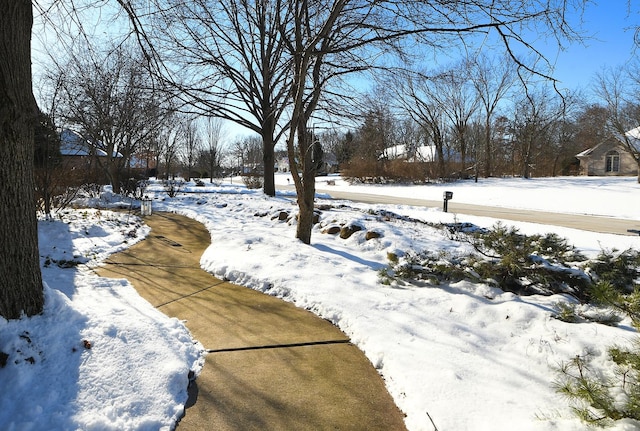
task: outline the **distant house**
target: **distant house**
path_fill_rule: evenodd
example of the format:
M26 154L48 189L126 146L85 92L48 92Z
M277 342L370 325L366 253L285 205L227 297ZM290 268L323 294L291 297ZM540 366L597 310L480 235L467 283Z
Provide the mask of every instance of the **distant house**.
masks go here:
M107 153L96 146L76 132L65 128L60 135L61 141L60 152L65 161L65 166L71 169L82 169L92 165L95 157L106 157Z
M319 168L319 172L324 173L334 173L337 171L338 167L337 157L332 153L323 153L323 165ZM276 161L274 167L276 172L289 172L290 168L288 156L285 152L281 152L276 155Z
M624 143L624 138L620 136L616 137L612 136L597 145L582 152L575 156L580 162L580 174L590 176L634 176L638 175L638 164L630 153L627 147ZM632 145L640 151L640 126L626 133L626 137Z
M288 172L289 170L289 161L287 153L285 151L281 151L276 153L276 160L275 165L274 167L276 172Z
M412 146L401 144L385 148L379 158L389 160L403 160L409 162L420 162L425 163L436 162L438 159L437 149L435 145L428 145ZM444 160L448 162L460 162L461 157L460 154L446 147L443 152Z
M61 140L60 149L60 153L62 157L63 168L71 175L79 181L83 183L100 183L105 184L109 182L98 162L98 158L106 158L107 154L104 150L100 149L98 145L83 137L77 132L67 129L63 129L60 135ZM116 153L116 157L123 157L121 153Z
M415 162L432 162L436 160L436 148L432 145L426 145L414 147L402 144L388 147L384 149L380 157L381 159L392 160L403 160Z

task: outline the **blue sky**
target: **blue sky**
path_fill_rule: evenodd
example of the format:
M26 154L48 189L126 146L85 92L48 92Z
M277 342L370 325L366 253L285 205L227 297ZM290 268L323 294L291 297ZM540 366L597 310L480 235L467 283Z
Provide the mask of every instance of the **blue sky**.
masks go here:
M633 49L634 32L631 27L640 22L637 8L628 16L627 11L627 0L599 0L597 4L589 4L583 18L583 29L587 35L591 35L592 39L585 42L585 46L577 44L570 45L566 50L559 53L555 61L556 69L554 76L561 81L563 87L574 89L580 87L586 89L597 72L602 71L604 67L622 65L630 60L634 54ZM550 61L555 57L555 50L551 50Z
M601 71L604 66L615 66L623 64L631 59L633 54L633 26L640 24L640 6L632 4L633 11L628 17L627 0L592 0L587 7L583 18L584 22L582 28L586 35L592 36L591 40L586 41L584 45L574 43L566 47L565 51L557 52L556 46L551 44L546 48L535 43L537 47L545 53L550 61L556 65L554 76L560 80L564 86L569 88L584 87L588 86L595 73ZM41 32L41 27L34 27L36 35L33 41L36 55L42 50L38 36L44 36ZM579 20L576 16L573 24ZM638 0L630 0L633 3Z

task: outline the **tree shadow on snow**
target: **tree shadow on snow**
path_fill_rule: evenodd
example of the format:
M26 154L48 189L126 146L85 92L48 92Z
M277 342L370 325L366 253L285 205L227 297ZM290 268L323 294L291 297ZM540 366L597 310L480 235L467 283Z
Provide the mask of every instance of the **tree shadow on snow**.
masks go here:
M346 252L342 251L336 250L328 246L321 244L315 244L311 246L322 252L332 253L341 257L352 261L363 266L367 266L376 271L386 266L378 262L367 260Z

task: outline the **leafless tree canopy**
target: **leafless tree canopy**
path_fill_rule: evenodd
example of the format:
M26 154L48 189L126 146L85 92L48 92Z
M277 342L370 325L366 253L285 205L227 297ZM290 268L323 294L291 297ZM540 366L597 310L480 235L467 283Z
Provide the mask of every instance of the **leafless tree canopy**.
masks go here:
M57 68L51 71L52 80L61 83L60 102L61 116L68 127L72 127L106 153L106 157L97 158L115 191L119 192L121 185L134 157L139 156L143 147L147 147L171 111L171 107L165 93L158 91L151 81L143 62L132 47L122 45L105 52L97 52L87 47L76 52L71 52L67 61L57 64Z
M303 242L309 242L313 201L313 136L307 132L308 124L321 101L331 94L331 83L347 74L387 63L392 54L404 60L412 60L412 54L439 53L454 46L471 51L487 41L496 41L519 69L549 77L545 58L529 40L530 35L544 36L561 44L579 38L567 17L582 7L586 0L535 0L519 2L507 0L436 0L425 2L401 0L275 0L252 2L237 0L212 1L136 0L116 0L130 20L130 29L144 50L147 62L156 66L156 72L178 90L176 94L211 114L231 119L260 133L263 139L263 160L266 169L273 166L273 144L288 130L289 155L300 203L300 222L297 235ZM2 170L0 240L5 244L18 244L10 238L22 231L20 246L6 254L16 257L20 264L8 260L0 268L0 314L11 319L23 311L33 315L42 308L42 289L38 266L36 221L33 212L33 182L32 171L33 137L29 123L36 111L31 88L30 41L33 12L31 1L22 0L0 0L0 131ZM134 134L123 137L106 127L91 127L106 144L125 151L127 146L146 134L131 123ZM52 2L66 11L74 29L84 29L78 12L85 7L96 7L95 0ZM103 123L97 116L86 121L93 126ZM533 57L533 62L521 60L521 51ZM265 192L272 193L272 189L265 174ZM48 13L52 10L37 4L37 11ZM87 114L87 110L79 107L75 114Z
M215 178L219 178L222 174L222 165L225 153L222 142L225 135L224 125L219 118L208 118L205 125L203 148L201 154L201 163L208 173L212 184Z
M321 88L320 92L308 91L301 100L312 114L323 100L345 94L330 86L346 75L384 65L393 57L409 60L423 57L426 52L442 52L446 49L474 49L488 41L503 47L512 61L522 69L549 77L549 69L541 65L545 58L528 40L527 35L544 36L558 42L579 38L565 16L582 6L582 0L540 0L521 2L482 0L414 2L402 0L378 1L356 0L329 1L323 0L298 2L277 0L260 2L198 0L190 2L176 0L128 1L119 0L130 17L139 40L162 77L173 84L186 103L193 104L208 114L230 119L260 134L263 139L264 163L267 170L273 163L272 148L288 127L295 114L296 73L304 66L302 89ZM265 192L272 194L272 182L265 171ZM533 63L521 61L521 51L535 58ZM296 56L303 60L296 64Z

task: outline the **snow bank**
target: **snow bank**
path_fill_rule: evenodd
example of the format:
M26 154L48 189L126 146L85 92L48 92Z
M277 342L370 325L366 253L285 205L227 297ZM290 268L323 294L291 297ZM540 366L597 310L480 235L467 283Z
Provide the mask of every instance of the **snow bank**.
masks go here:
M42 221L39 226L40 242L45 288L45 309L43 315L11 321L0 319L0 351L8 355L5 365L0 368L0 382L3 395L0 399L0 427L4 430L170 430L183 413L190 374L199 373L203 363L203 348L193 340L184 325L176 319L170 319L143 300L126 280L116 280L98 277L88 269L114 251L143 238L148 231L136 217L120 214L91 211L69 211L56 221Z

